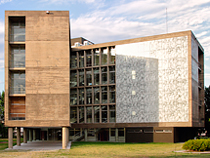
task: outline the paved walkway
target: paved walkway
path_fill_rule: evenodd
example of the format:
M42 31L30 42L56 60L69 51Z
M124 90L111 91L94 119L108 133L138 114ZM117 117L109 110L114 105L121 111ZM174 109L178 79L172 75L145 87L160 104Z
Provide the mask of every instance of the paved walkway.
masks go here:
M195 151L189 151L185 150L181 150L179 151L175 151L173 152L185 153L189 153L202 154L210 154L210 151L201 151L203 152Z
M31 141L33 142L21 143L21 146L16 146L18 145L13 146L13 149L10 149L8 148L4 150L57 150L62 149L62 142L60 141ZM68 149L70 149L71 143L72 142L69 142L67 148Z

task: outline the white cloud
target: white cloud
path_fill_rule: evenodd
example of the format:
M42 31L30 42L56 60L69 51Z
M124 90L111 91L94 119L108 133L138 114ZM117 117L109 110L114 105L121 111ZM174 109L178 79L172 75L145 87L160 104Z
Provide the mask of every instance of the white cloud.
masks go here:
M0 69L3 69L4 67L4 59L0 59Z
M78 0L39 0L41 1L39 2L47 2L59 4L65 4L71 2L72 3L77 2L77 1ZM96 1L94 0L79 0L78 1L79 2L86 3L92 3Z
M11 2L13 0L1 0L0 3L0 5L8 2Z
M205 58L206 61L210 60L208 59L210 58Z

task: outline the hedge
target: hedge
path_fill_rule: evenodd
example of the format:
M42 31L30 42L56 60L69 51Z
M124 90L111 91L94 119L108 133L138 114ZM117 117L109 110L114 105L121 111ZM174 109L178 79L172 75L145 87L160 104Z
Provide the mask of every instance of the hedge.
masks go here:
M197 139L195 140L189 140L185 142L182 148L186 150L199 151L209 151L210 149L210 139Z

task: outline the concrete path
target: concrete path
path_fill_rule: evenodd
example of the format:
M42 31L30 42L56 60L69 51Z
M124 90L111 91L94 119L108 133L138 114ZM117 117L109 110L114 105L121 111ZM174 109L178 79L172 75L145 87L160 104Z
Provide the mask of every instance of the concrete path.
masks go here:
M31 141L33 142L21 143L21 146L16 146L18 145L13 146L13 149L10 149L8 148L4 150L37 150L35 151L40 150L57 150L62 149L62 142L60 141ZM68 150L69 148L70 150L71 142L69 142L67 148Z

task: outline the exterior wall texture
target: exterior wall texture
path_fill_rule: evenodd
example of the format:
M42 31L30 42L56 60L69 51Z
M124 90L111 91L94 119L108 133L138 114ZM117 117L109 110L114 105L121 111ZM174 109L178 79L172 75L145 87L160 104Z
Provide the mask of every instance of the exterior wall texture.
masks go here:
M122 84L126 86L116 86L116 123L149 122L189 122L189 116L188 83L188 36L182 36L180 37L176 37L137 43L121 45L116 45L116 85ZM135 96L136 99L130 99L133 97L131 92L132 88L137 92ZM136 79L132 79L132 70L136 71ZM140 74L149 74L145 76L152 76L152 78L142 78ZM135 84L136 80L144 86L136 86ZM138 57L137 62L129 59L134 57ZM126 57L131 63L127 62L125 64ZM153 98L144 97L153 95ZM124 72L124 68L128 69L128 71ZM154 86L154 83L158 83L158 86ZM121 103L123 99L126 104ZM136 113L137 117L131 115ZM132 84L132 87L127 86ZM149 89L145 90L145 87ZM133 109L135 112L131 112Z
M6 29L8 26L8 18L11 16L25 16L25 55L25 72L26 76L25 79L26 91L25 95L26 99L26 116L25 120L18 121L8 120L4 121L6 126L38 127L51 127L70 126L70 116L69 99L70 91L69 87L70 73L69 63L70 49L69 18L69 11L51 11L49 15L44 11L7 11L5 16L6 22ZM4 37L8 37L7 33ZM5 52L9 52L5 48ZM7 91L6 95L8 95Z

